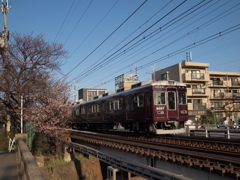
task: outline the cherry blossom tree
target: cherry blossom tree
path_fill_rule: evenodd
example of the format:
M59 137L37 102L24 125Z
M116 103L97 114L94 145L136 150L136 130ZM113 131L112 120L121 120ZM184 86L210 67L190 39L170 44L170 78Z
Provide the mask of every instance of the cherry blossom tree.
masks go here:
M66 57L67 52L63 49L63 45L53 42L49 42L44 39L43 35L34 36L33 33L19 33L15 32L11 34L9 44L9 59L5 67L0 69L0 73L2 78L0 81L0 92L2 92L0 96L0 115L6 122L6 109L10 110L12 124L20 124L21 117L20 112L21 108L23 107L23 116L25 122L30 122L36 131L52 135L57 135L57 130L61 127L65 127L68 119L68 88L64 80L59 80L54 77L56 73L60 71L62 59ZM6 101L5 94L9 94L10 101ZM23 106L21 104L23 98Z

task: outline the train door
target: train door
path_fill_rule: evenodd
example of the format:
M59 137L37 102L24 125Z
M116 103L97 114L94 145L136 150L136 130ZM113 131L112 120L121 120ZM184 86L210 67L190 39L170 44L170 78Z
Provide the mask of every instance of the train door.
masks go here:
M126 98L126 120L133 120L134 116L133 117L133 112L134 106L133 108L134 105L133 100L133 96L132 95L128 95Z
M145 102L146 106L145 105L146 109L146 111L145 109L146 113L145 116L146 114L146 120L150 120L151 118L151 97L150 93L146 93L145 100L146 104Z
M177 89L175 88L167 88L167 94L168 102L167 100L168 106L167 105L168 109L168 119L174 119L178 118L177 100L176 95L177 97Z

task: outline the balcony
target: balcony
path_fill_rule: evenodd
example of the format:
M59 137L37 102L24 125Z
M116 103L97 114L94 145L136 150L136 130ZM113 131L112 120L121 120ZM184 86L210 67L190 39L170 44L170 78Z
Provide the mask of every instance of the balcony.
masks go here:
M205 88L192 88L192 94L207 94L205 92Z
M223 85L223 81L214 81L213 79L212 83L214 87L214 85L220 86L218 85L222 86Z
M237 104L233 104L235 105L233 106L235 111L239 111L240 109L240 104L238 102Z
M240 93L232 93L232 97L235 98L240 98Z
M216 106L215 105L214 110L224 110L224 107L220 105L221 106Z
M232 86L240 86L240 83L236 81L232 81Z
M206 103L194 103L193 106L193 110L206 110Z
M204 73L184 73L183 75L183 79L184 83L186 81L196 81L200 82L202 81L206 82L204 81L209 81L209 76Z
M206 90L206 88L187 88L187 95L190 96L206 96L207 95Z
M223 93L216 93L212 95L211 98L212 99L221 99L225 98L225 94Z

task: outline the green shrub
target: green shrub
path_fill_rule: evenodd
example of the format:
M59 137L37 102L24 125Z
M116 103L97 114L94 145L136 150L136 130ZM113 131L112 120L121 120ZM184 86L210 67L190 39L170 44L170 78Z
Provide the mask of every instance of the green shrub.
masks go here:
M6 132L1 132L0 135L0 151L7 151L8 150L8 146L9 142L8 137Z
M13 139L15 135L15 132L13 131L9 132L0 132L0 151L7 151L9 146L9 140L10 138Z
M35 134L34 139L33 137L32 152L35 155L47 155L49 154L49 150L50 146L48 143L47 138L43 135L39 134Z

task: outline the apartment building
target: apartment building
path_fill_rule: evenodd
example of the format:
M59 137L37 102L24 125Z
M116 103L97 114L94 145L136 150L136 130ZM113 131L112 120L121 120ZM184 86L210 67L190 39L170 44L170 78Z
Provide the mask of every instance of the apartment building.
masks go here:
M88 101L93 100L95 96L99 96L105 93L106 93L106 89L102 89L90 88L81 88L83 89L79 89L78 92L78 98L79 100Z
M189 119L195 120L201 116L206 114L207 110L211 110L214 114L216 119L216 123L223 121L224 118L228 118L236 120L240 119L240 73L224 72L207 71L207 68L211 65L208 63L203 63L182 61L182 62L155 72L152 79L159 80L174 80L178 81L183 82L187 85L187 97L189 112Z

